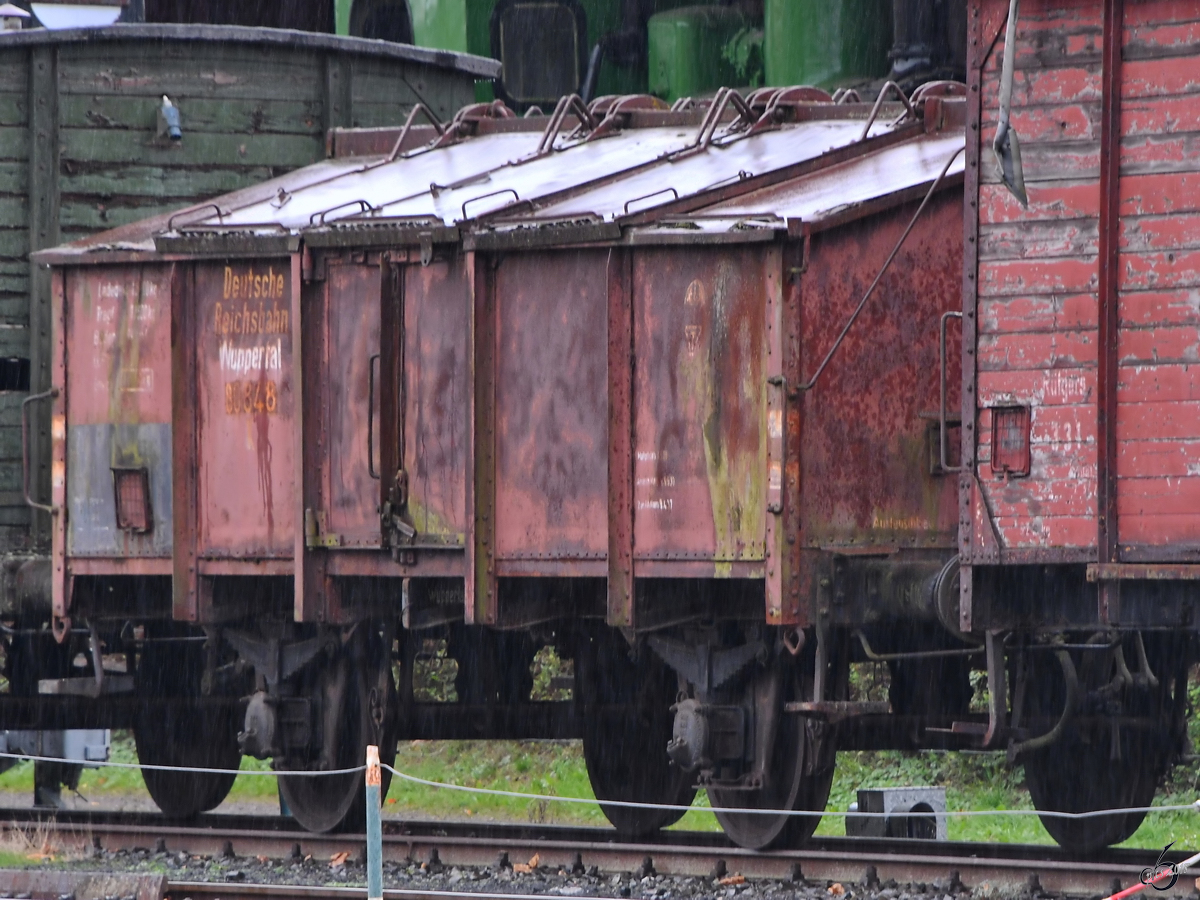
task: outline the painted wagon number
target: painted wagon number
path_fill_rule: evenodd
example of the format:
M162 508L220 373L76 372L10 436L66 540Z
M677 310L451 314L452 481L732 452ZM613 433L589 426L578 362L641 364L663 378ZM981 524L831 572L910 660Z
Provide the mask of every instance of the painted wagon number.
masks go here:
M225 385L225 410L227 414L258 413L265 412L273 415L277 410L277 385L273 380L255 381L229 381Z

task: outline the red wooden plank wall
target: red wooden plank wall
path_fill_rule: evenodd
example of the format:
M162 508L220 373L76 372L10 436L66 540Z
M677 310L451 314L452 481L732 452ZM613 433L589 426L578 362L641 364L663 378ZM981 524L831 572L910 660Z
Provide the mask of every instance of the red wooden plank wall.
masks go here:
M1102 16L1099 0L1026 0L1021 6L1011 120L1020 137L1030 207L1023 209L1000 183L991 146L995 131L1004 38L998 39L983 69L980 174L978 300L978 473L1006 549L1088 548L1096 545L1096 417L1098 245ZM1028 477L1000 478L991 473L991 407L1023 404L1031 407L1031 470ZM1003 22L1008 0L984 0L985 20ZM990 526L977 524L973 532L977 551L992 540Z
M997 39L983 68L978 289L978 473L1006 549L1086 550L1097 546L1097 368L1103 5L1099 0L1027 0L1021 5L1012 116L1021 144L1030 207L1024 210L998 181L991 145L995 130L1004 37ZM1117 524L1121 558L1133 561L1200 558L1200 4L1178 0L1125 1L1121 68L1117 366ZM991 472L991 407L1022 404L1032 407L1030 475L1006 479ZM1007 0L982 0L982 21L1003 22ZM990 527L977 520L973 540L978 551L991 541Z
M1158 1L1126 3L1121 107L1119 316L1117 418L1118 524L1122 557L1133 560L1174 559L1200 556L1200 3Z

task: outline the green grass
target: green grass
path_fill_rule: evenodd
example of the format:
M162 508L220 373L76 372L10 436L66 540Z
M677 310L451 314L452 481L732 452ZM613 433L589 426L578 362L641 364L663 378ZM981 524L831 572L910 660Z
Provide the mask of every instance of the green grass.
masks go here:
M406 742L398 748L396 768L420 778L465 786L564 797L592 797L580 748L577 742L445 742ZM1008 767L1003 754L880 751L840 753L828 809L845 811L859 788L895 785L945 785L950 810L1031 809L1020 767ZM384 813L408 818L507 821L559 824L604 825L605 819L596 806L451 791L393 779ZM951 840L1053 843L1035 816L1003 817L952 817L947 825ZM1125 846L1159 848L1174 840L1180 848L1200 846L1200 812L1152 813ZM79 793L94 801L145 794L140 774L135 770L105 768L85 770ZM1159 805L1189 803L1196 800L1200 769L1195 763L1174 769L1156 800ZM275 802L275 782L271 777L239 775L230 799ZM694 830L720 830L702 791L693 810L674 827ZM32 764L23 763L0 776L0 790L32 794ZM133 743L125 733L114 734L113 761L134 762ZM844 818L826 816L817 834L844 834ZM245 757L242 770L266 770L269 764Z
M421 741L400 744L395 767L418 778L470 787L561 797L593 798L579 742ZM949 810L1030 810L1020 766L1008 766L1003 753L976 753L876 751L840 753L828 809L845 812L859 788L910 785L945 786ZM395 778L385 802L385 814L420 819L479 819L557 824L603 825L606 821L597 806L470 793L416 784ZM1053 843L1035 815L951 817L948 822L949 839L967 841ZM1160 848L1172 840L1180 847L1200 847L1200 811L1151 814L1125 846ZM417 665L422 701L453 701L456 664L446 654L445 642L430 641ZM133 769L86 769L78 789L84 797L104 804L105 799L146 795L140 773ZM565 699L568 694L554 685L571 674L570 664L545 647L531 666L536 700ZM1200 765L1194 762L1171 771L1157 796L1156 805L1190 804L1200 795ZM274 804L278 795L274 778L242 774L235 782L230 799ZM855 665L852 677L858 699L886 699L887 681L881 666ZM695 830L720 830L703 791L699 793L692 810L674 827ZM21 764L0 775L0 791L32 795L32 763ZM113 762L136 762L136 754L129 734L114 732ZM845 833L842 816L825 816L817 834L836 835ZM1193 707L1200 707L1200 669L1193 670L1188 696ZM246 757L242 762L242 772L269 770L269 764ZM1192 746L1200 746L1200 716L1188 720Z

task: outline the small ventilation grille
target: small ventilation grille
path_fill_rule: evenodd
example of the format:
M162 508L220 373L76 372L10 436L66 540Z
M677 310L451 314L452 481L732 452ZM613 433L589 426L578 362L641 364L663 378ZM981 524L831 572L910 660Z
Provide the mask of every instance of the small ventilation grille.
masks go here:
M991 458L992 472L1011 477L1028 475L1031 467L1030 433L1031 429L1031 412L1029 406L996 407L992 411L993 420Z
M135 533L144 533L149 532L153 524L148 473L146 468L133 468L113 467L113 472L116 506L117 528Z

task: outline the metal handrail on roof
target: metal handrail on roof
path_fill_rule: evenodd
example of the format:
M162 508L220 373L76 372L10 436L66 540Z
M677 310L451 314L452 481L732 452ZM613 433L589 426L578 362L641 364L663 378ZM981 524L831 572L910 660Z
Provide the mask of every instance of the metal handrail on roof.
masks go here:
M750 128L755 124L756 118L751 108L736 90L729 88L721 88L715 96L702 121L695 140L690 144L671 154L671 159L676 160L705 151L713 142L720 122L730 104L735 107L737 114L727 133L732 132L739 122Z
M445 132L445 128L431 111L422 103L417 102L412 108L390 152L384 162L389 163L393 162L398 158L405 139L408 135L418 112L422 112L435 130L439 139Z
M906 112L899 118L892 123L893 126L900 123L906 115L916 117L916 109L901 87L893 81L888 81L882 87L872 109L859 140L865 140L874 124L886 96L893 89L906 108Z
M207 203L198 207L194 207L180 211L174 214L168 219L166 230L169 231L174 230L174 224L176 219L187 215L211 209L215 210L219 222L223 222L223 218L224 214L218 204L214 203ZM205 216L192 223L187 224L198 224L210 217Z
M578 94L571 94L560 98L552 115L544 131L534 156L539 157L550 153L553 149L554 141L560 132L567 115L573 112L579 120L579 127L591 131L596 127L596 121Z

